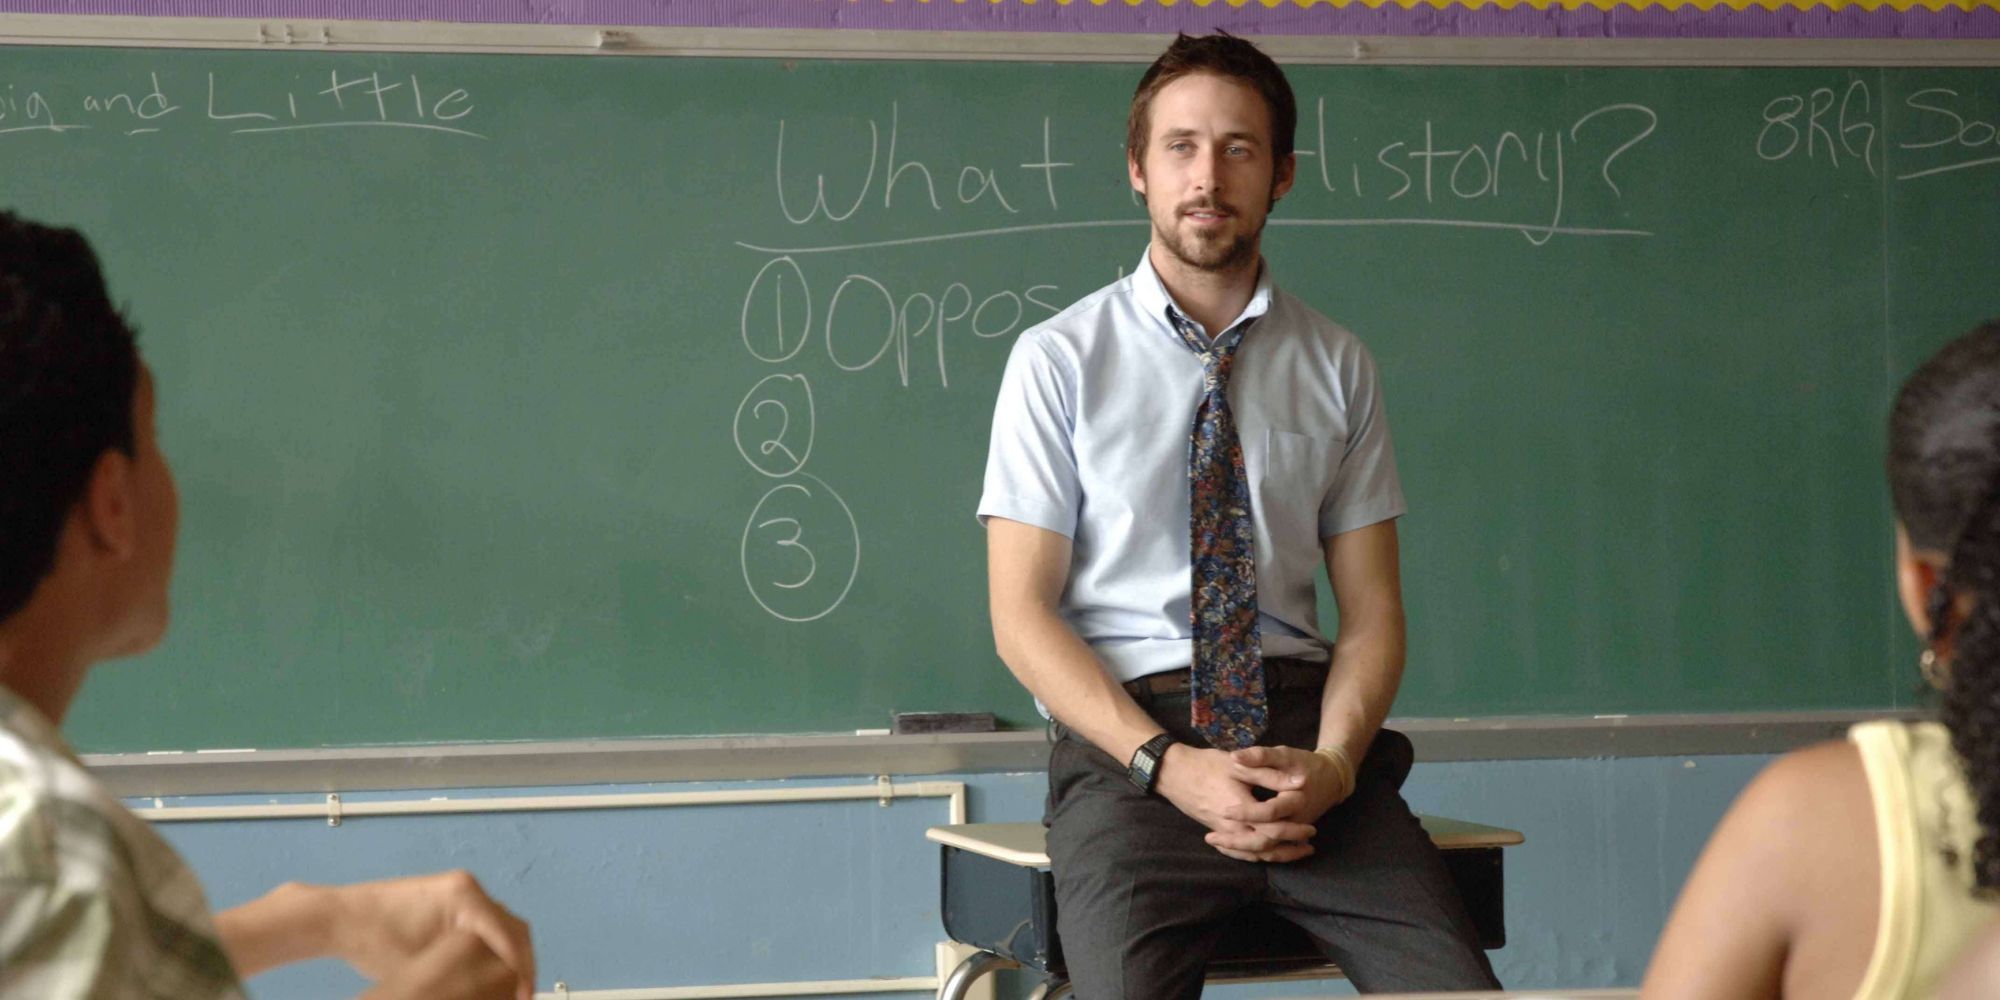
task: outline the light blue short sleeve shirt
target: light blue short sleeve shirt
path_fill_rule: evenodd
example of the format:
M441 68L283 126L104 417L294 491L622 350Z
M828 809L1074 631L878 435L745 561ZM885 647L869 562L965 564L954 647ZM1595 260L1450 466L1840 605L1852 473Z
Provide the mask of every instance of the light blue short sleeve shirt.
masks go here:
M1191 660L1188 447L1195 414L1203 394L1203 366L1166 318L1173 301L1145 258L1133 273L1022 334L1013 347L998 394L979 518L1000 517L1057 532L1072 539L1071 569L1060 612L1120 681L1188 666ZM1398 517L1405 509L1374 361L1356 336L1272 285L1267 264L1252 300L1236 323L1253 321L1237 351L1228 392L1250 482L1257 555L1258 598L1264 654L1326 661L1330 644L1318 629L1314 583L1325 538Z

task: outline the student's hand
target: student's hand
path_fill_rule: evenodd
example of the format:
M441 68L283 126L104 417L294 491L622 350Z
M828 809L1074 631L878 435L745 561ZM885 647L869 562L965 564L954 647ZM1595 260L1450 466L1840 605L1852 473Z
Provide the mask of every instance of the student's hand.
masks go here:
M1211 829L1205 840L1223 854L1241 861L1289 863L1312 854L1310 841L1316 831L1308 824L1284 819L1254 822L1248 818L1259 805L1251 793L1250 785L1235 777L1229 753L1175 743L1171 745L1161 763L1156 791L1181 811Z
M510 974L512 989L497 995L532 1000L535 970L529 926L490 898L469 873L457 871L425 876L357 884L333 889L329 927L330 951L371 980L394 983L406 968L429 969L425 962L444 962L454 958L473 964L466 972L483 971L484 955L496 958ZM482 946L483 955L466 947L462 941L442 954L433 954L444 941L471 936Z
M1231 754L1231 776L1237 781L1276 792L1273 797L1257 803L1242 817L1248 822L1261 823L1284 821L1313 824L1352 793L1346 778L1332 761L1320 754L1283 746L1257 746L1235 751Z
M518 1000L520 980L516 972L492 950L480 936L470 931L454 929L446 932L418 953L395 973L364 994L359 1000Z

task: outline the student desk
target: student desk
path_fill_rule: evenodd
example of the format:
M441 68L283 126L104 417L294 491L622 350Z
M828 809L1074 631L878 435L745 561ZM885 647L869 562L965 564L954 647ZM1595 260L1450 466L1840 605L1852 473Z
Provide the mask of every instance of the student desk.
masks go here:
M1049 1000L1069 994L1055 927L1055 904L1044 827L1038 822L946 825L928 829L926 838L942 845L942 915L950 939L979 950L960 963L940 988L939 1000L962 1000L977 980L1000 967L1026 967L1044 978L1035 996ZM1485 949L1505 945L1502 849L1524 842L1521 832L1445 818L1421 816L1422 823L1443 854L1444 861L1461 892ZM1274 915L1253 913L1228 931L1207 971L1210 982L1326 978L1340 975L1297 927Z

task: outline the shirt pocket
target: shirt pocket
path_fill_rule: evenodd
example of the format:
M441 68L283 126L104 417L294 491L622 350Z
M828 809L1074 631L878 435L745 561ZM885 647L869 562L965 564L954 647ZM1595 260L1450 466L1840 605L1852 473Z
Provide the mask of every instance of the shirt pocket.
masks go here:
M1259 526L1259 533L1279 547L1291 544L1315 545L1318 541L1319 510L1337 474L1345 446L1345 440L1269 428L1260 435L1253 435L1246 452L1246 470L1253 484L1253 510Z

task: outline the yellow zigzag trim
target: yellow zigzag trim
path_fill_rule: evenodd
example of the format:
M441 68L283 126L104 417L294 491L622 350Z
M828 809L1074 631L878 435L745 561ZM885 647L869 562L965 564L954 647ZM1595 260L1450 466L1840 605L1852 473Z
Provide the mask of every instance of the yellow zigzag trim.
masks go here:
M1259 6L1269 9L1284 7L1310 8L1316 6L1382 8L1452 7L1545 10L1612 9L1718 10L1777 10L1844 9L1908 11L1983 10L2000 11L2000 0L987 0L994 5L1015 2L1032 5L1042 1L1065 7L1082 1L1098 7L1121 5L1135 8L1154 5L1172 7L1183 1L1201 9L1220 3L1233 8ZM927 4L934 0L916 0ZM952 0L963 4L969 0Z

